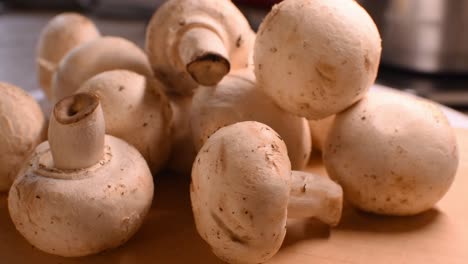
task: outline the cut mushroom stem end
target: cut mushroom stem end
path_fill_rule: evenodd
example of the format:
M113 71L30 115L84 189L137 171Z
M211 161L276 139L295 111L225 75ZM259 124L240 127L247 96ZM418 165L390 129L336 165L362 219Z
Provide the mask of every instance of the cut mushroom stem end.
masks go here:
M205 28L192 28L187 31L181 39L179 50L180 59L185 66L187 71L196 82L202 85L209 86L215 85L222 80L223 77L229 73L230 67L229 57L225 45L219 35L212 30Z
M65 98L58 102L55 106L50 122L48 135L51 151L56 169L69 170L73 170L87 168L97 163L103 158L104 150L105 124L102 110L99 99L96 95L88 93L80 93Z
M300 218L313 217L331 226L337 226L341 218L341 214L343 205L343 191L341 187L329 178L309 173L297 171L292 171L291 193L288 206L288 218Z

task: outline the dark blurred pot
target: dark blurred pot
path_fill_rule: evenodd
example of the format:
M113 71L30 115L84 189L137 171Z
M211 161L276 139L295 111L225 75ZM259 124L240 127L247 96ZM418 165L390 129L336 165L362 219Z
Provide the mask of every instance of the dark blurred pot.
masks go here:
M468 1L457 0L358 0L368 11L374 19L381 33L383 42L382 62L422 72L433 73L447 72L456 73L468 73Z
M270 7L276 3L278 3L282 1L280 0L234 0L233 2L241 4L254 6L265 7Z

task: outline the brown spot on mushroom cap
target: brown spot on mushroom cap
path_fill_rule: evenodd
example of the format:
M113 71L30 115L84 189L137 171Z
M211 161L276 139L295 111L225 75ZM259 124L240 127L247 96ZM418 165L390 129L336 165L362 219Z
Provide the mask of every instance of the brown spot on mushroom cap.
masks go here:
M364 58L364 62L365 70L369 72L371 69L371 64L370 60L368 56L368 54L366 54Z
M243 40L242 35L239 35L239 36L236 41L236 47L239 48L240 48L244 41Z
M223 173L227 170L226 149L225 143L224 139L220 145L219 156L219 160L221 164L221 173Z

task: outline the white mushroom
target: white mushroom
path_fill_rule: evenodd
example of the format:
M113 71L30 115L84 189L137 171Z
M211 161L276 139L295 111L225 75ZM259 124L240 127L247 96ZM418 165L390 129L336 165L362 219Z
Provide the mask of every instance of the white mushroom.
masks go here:
M355 206L363 210L380 214L393 215L414 215L429 209L442 198L449 188L455 176L459 159L455 135L446 118L436 105L415 98L394 93L375 92L370 94L356 105L337 115L328 137L323 153L324 164L330 176L342 185L346 199Z
M35 147L45 139L45 118L37 102L28 94L20 88L7 83L0 82L0 192L7 191L10 187L25 159L33 152Z
M153 173L157 173L167 161L169 155L171 140L171 131L170 124L172 116L169 101L163 91L163 85L158 80L125 70L115 70L98 74L87 81L82 85L78 92L87 92L95 94L99 97L104 112L105 118L106 134L120 138L131 144L141 153L148 163Z
M289 217L316 217L332 226L337 225L341 216L342 202L342 188L328 179L302 172L291 172L290 163L284 141L269 127L260 123L249 121L234 124L220 129L208 139L198 154L192 170L191 199L194 217L198 233L207 242L218 257L229 263L259 263L267 261L279 250L286 232L286 220L289 212Z
M345 109L362 98L366 93L375 80L380 59L381 49L381 41L379 33L372 19L360 5L352 0L286 0L273 7L261 25L256 40L254 52L255 72L261 88L281 107L289 112L310 119L322 119Z
M50 101L52 98L52 77L61 59L71 50L79 45L94 39L100 36L100 33L92 21L85 17L77 13L70 13L66 12L53 17L43 29L39 37L37 48L37 58L36 62L37 66L38 78L41 87Z
M244 70L235 72L225 77L217 86L211 87L199 87L194 96L192 107L191 120L191 124L194 142L197 150L201 148L205 142L215 131L224 126L243 121L257 121L265 124L273 128L285 141L293 169L298 170L304 169L308 163L311 151L311 144L310 130L306 119L294 116L284 111L280 108L267 96L262 91L256 84L254 75L251 70Z
M118 69L125 69L150 77L153 75L147 58L144 52L133 43L125 39L117 37L102 37L81 45L69 52L61 61L54 75L52 84L53 98L57 101L76 92L82 84L90 78L102 72Z
M67 257L76 257L97 253L123 244L138 230L151 205L153 194L153 181L149 168L137 150L122 140L104 134L104 117L97 97L89 94L78 94L61 100L55 107L49 127L49 141L41 144L25 164L21 174L14 182L9 194L8 206L11 217L17 229L32 245L45 252Z
M247 67L251 57L255 35L244 16L230 0L169 0L158 9L152 18L147 30L146 43L146 50L156 77L167 83L174 93L189 95L199 85L215 85L231 70Z

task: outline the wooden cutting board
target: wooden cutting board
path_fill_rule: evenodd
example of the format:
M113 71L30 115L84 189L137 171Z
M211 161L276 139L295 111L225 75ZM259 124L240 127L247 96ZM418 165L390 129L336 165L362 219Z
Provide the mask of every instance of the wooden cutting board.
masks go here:
M288 232L281 251L268 263L277 264L331 263L336 264L368 263L389 264L468 264L468 130L457 129L457 134L461 157L461 161L456 179L449 193L431 210L415 217L385 217L363 213L346 206L341 223L338 227L332 229L314 220L289 220L288 225ZM210 251L209 247L199 238L194 226L189 199L189 177L166 175L158 178L153 208L140 231L125 245L117 249L92 257L68 259L45 254L29 245L16 231L8 215L6 195L0 196L0 263L11 264L33 263L38 264L105 264L110 263L133 264L159 263L163 264L184 263L194 263L207 264L222 263ZM309 170L322 174L326 173L320 163L316 162L310 165Z

